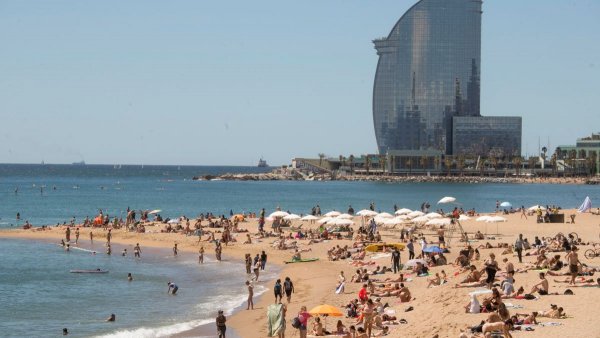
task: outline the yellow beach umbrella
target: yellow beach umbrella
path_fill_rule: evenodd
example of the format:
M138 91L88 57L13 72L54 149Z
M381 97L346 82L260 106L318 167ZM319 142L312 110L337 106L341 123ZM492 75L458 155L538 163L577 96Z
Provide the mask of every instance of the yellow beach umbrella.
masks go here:
M340 317L344 315L338 308L330 305L325 304L314 307L308 312L312 315L326 315L331 316Z

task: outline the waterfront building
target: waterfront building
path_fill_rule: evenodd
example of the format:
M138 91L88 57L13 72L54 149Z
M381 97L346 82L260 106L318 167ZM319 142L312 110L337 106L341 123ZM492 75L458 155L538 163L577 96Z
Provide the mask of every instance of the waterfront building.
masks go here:
M491 157L520 156L521 152L522 117L487 116L485 117L476 117L454 116L452 123L452 151L454 155L465 155Z
M559 169L562 169L566 172L570 172L580 174L586 174L598 175L600 166L600 133L593 133L590 137L578 138L575 145L561 145L556 148L552 161L559 162Z
M469 122L472 127L489 125L493 122L498 122L496 131L501 135L505 124L515 119L490 119L477 122L476 118L481 118L480 108L481 30L482 0L421 0L411 7L396 23L388 36L373 41L379 57L373 88L373 118L378 150L380 154L402 151L409 157L422 155L436 157L437 152L452 156L454 143L462 146L478 137L483 132L471 128L473 135L459 132L456 137L468 137L464 140L454 139L453 124L455 117L472 118L461 122ZM521 151L521 140L520 136L510 148ZM486 143L494 145L500 141L490 141ZM519 117L519 134L521 129ZM461 124L461 129L467 125Z

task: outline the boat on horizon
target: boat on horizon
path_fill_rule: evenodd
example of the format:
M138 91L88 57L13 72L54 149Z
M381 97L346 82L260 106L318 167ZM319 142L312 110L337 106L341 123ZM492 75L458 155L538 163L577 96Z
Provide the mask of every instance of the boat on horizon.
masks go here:
M86 165L85 161L81 160L83 161L77 162L73 162L72 165Z
M268 165L266 161L261 157L259 160L258 165L258 167L268 167Z

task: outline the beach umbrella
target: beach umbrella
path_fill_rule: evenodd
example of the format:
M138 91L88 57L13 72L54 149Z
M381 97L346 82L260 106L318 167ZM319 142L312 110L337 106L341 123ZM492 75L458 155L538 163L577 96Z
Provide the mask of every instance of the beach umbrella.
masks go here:
M537 211L537 209L542 209L540 210L544 211L547 209L544 206L538 205L534 205L527 209L530 211Z
M404 220L397 217L389 219L386 219L382 222L386 225L395 225L400 224L404 222Z
M163 210L158 209L154 209L156 210L153 210L147 213L150 214L157 214L161 212Z
M180 223L179 219L172 219L167 222L169 224L178 224Z
M385 224L386 221L390 219L389 218L385 218L377 216L376 216L373 218L376 224Z
M498 223L502 222L506 222L507 220L506 218L499 216L493 216L486 220L486 223L496 223L497 225L497 230L496 234L499 234L499 228Z
M471 218L463 214L464 215L460 215L458 220L461 221L466 221L471 220Z
M492 216L485 215L483 216L481 216L476 219L477 222L484 222L488 221L491 217Z
M308 312L312 315L324 315L338 317L344 316L344 314L336 307L329 305L325 304L314 307L309 311Z
M386 212L382 212L377 215L377 217L384 218L392 218L395 216L393 215L392 215Z
M407 214L407 216L410 216L408 217L413 218L425 215L423 212L419 211L413 211Z
M302 218L299 215L295 214L291 214L284 216L283 219L286 220L296 220Z
M442 253L445 251L442 249L438 246L428 246L422 251L429 253Z
M275 211L268 216L271 218L281 218L286 216L289 215L287 212L283 211Z
M366 209L363 209L356 213L357 215L361 216L365 216L369 217L378 215L378 213L374 211Z
M412 210L405 208L404 208L397 210L395 213L395 215L404 215L408 214L412 212Z
M416 224L423 224L429 221L429 220L430 219L425 216L418 216L410 221Z
M506 201L504 203L503 201L500 205L500 207L507 208L511 208L512 206L512 204L510 202Z
M425 260L421 259L413 259L408 261L403 265L408 266L415 266L419 263L423 265L427 265L427 262Z
M441 214L434 212L432 212L427 214L424 216L430 219L438 218L442 218L443 216Z
M444 197L437 202L439 204L443 204L452 203L456 201L456 198L447 196L448 197Z
M324 216L329 217L336 217L340 215L341 213L337 211L331 211L325 214L324 215Z
M354 223L353 221L349 219L339 218L335 218L328 222L328 224L331 224L345 226L353 225Z
M447 226L451 224L451 219L447 218L435 218L437 219L432 219L426 222L425 224L428 225Z
M348 219L352 219L353 217L352 215L345 213L339 215L335 218Z
M318 217L311 215L307 215L303 217L302 216L301 220L310 221L319 219L318 218Z
M324 217L317 221L318 224L323 224L329 222L334 219L331 217Z

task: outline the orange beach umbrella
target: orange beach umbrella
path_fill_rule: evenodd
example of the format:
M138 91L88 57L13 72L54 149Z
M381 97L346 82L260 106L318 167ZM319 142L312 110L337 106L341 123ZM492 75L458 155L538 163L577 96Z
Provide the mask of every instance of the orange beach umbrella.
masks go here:
M314 307L308 312L312 315L326 315L331 316L340 317L344 315L338 308L330 305L325 304Z

